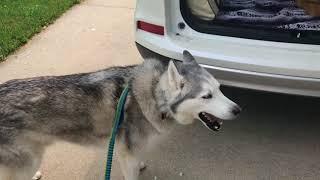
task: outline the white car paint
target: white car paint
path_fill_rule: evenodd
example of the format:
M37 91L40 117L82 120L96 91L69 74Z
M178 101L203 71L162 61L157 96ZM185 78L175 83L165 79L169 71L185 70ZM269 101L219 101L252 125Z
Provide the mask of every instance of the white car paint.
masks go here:
M247 88L277 92L313 96L320 96L320 45L301 44L254 40L201 33L194 30L185 23L180 11L180 0L159 0L155 1L145 0L137 0L135 17L135 21L140 20L165 27L165 35L162 36L136 29L135 35L137 43L155 52L167 57L182 60L182 51L186 49L191 52L198 62L210 70L220 80L222 84ZM182 30L178 28L178 22L184 22L187 26Z

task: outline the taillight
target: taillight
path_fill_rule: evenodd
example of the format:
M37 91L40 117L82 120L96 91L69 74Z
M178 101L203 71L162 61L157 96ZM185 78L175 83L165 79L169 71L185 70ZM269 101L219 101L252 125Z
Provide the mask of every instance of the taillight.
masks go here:
M137 28L148 32L160 35L164 35L164 27L162 26L152 24L142 21L138 21L137 24Z

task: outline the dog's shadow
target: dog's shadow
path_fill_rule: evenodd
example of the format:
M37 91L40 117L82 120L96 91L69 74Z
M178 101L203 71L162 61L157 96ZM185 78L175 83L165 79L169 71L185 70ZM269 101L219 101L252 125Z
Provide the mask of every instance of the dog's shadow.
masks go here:
M149 169L142 174L141 180L149 180L155 176L159 179L176 180L182 179L187 180L202 179L200 180L223 179L283 179L283 177L288 177L288 179L298 179L302 177L320 177L320 142L318 138L320 137L320 120L319 116L320 102L320 98L315 98L275 94L230 88L223 88L224 93L243 108L243 112L237 120L225 122L220 132L211 132L199 123L196 126L182 127L174 131L168 141L160 145L157 151L148 155L149 163Z
M203 180L220 179L283 179L283 177L289 177L286 179L298 179L302 177L320 177L320 142L318 139L320 136L320 120L319 116L320 98L310 98L248 91L230 88L222 89L226 95L243 107L243 112L237 120L225 122L220 132L215 133L208 130L199 122L194 125L186 127L182 126L175 130L166 141L162 143L151 153L146 154L145 158L148 166L142 173L139 179L144 180L156 179L160 180L164 179L169 180L192 180L199 179ZM105 163L105 158L100 157L98 161L94 161L86 179L103 179ZM123 180L120 171L118 163L114 161L113 172L113 180Z

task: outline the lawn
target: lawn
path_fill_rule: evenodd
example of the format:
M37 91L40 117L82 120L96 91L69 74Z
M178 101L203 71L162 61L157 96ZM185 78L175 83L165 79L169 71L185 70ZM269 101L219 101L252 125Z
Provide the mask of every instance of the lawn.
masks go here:
M75 4L80 2L82 0L0 0L0 61L4 60L5 57L22 45L26 43L28 39L34 35L42 30L44 26L46 26L51 23L68 9Z

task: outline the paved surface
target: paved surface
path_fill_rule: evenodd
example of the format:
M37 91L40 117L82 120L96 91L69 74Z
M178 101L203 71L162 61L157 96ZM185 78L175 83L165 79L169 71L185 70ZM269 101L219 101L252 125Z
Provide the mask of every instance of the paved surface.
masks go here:
M211 133L199 123L193 126L179 128L168 141L160 145L155 152L146 155L148 167L140 179L150 180L157 176L157 180L210 180L214 179L221 180L278 180L309 180L320 179L320 122L319 113L320 103L319 99L251 92L235 89L224 89L227 95L239 103L244 110L239 119L225 123L222 130L218 133ZM133 44L132 20L135 1L128 0L111 1L97 0L89 0L76 6L55 23L38 35L5 62L0 64L0 82L15 78L52 74L56 75L90 71L113 65L139 63L139 56ZM64 142L58 142L50 147L47 151L41 167L44 175L43 180L50 180L65 179L72 180L94 180L101 179L104 163L103 153L93 148L82 147ZM117 180L122 179L119 171L118 164L115 163L113 178ZM181 171L184 176L179 176Z

